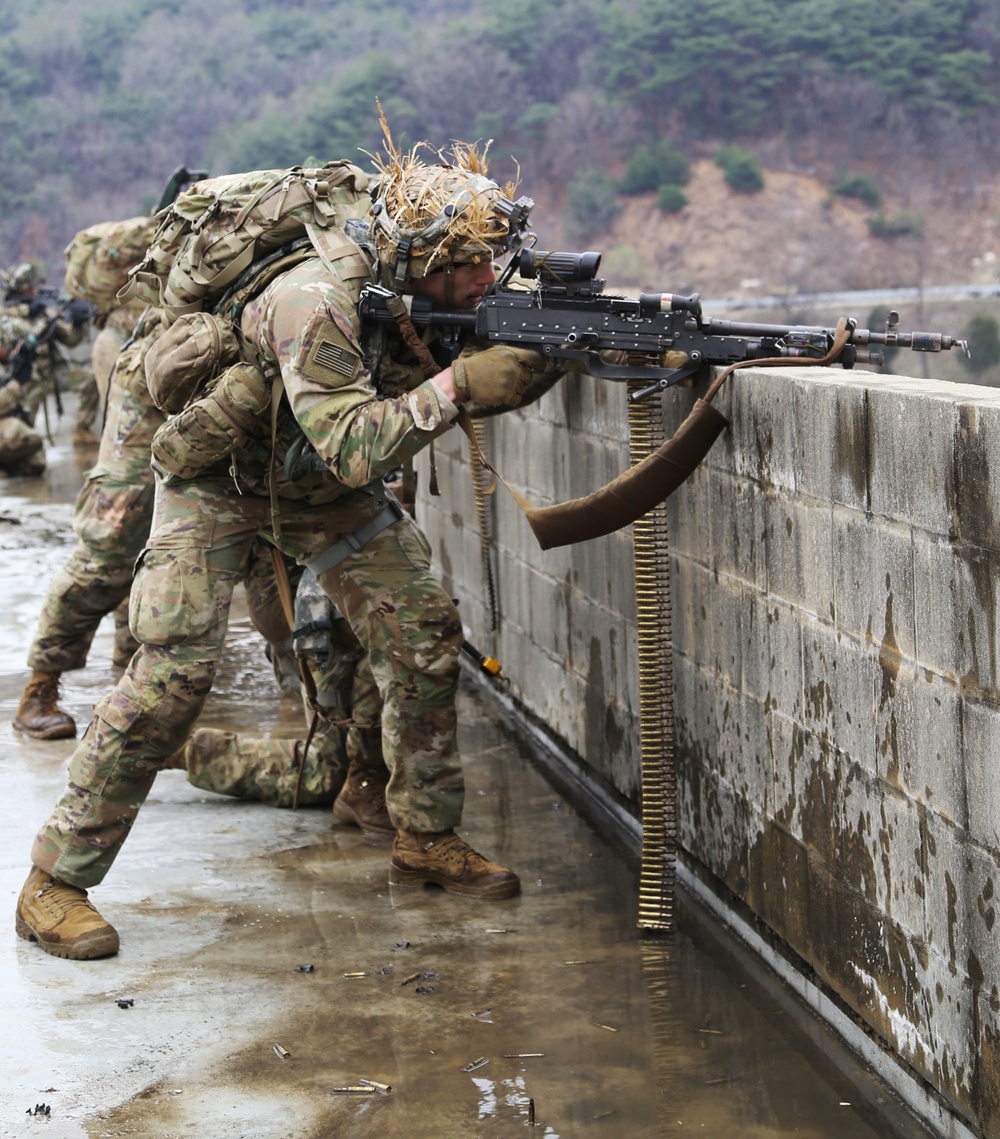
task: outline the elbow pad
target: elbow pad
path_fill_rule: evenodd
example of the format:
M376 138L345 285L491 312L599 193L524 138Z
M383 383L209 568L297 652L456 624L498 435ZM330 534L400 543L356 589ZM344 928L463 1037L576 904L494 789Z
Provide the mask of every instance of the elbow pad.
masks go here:
M252 365L241 362L228 368L211 391L162 425L153 437L151 466L165 481L172 482L194 478L225 458L244 441L247 433L270 404L270 389L261 371Z

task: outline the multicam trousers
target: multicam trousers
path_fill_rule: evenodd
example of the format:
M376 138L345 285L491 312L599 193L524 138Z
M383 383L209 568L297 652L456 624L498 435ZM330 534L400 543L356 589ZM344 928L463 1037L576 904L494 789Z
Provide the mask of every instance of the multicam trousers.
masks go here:
M225 636L233 589L244 574L255 537L274 538L267 498L236 494L229 481L204 478L158 488L153 530L130 599L131 629L141 646L117 686L95 706L95 715L71 760L67 787L35 840L31 858L38 868L85 889L101 881L114 861L163 761L183 744L211 689ZM430 572L430 551L424 536L404 517L319 579L322 586L351 625L366 652L381 700L382 747L391 776L387 792L389 814L398 829L419 832L448 830L460 823L464 787L456 740L455 704L463 630L455 607ZM332 506L315 507L282 501L279 547L303 563L375 515L372 497L358 491Z
M107 415L96 465L89 471L74 508L73 528L79 540L66 564L52 577L28 659L29 668L50 672L61 672L83 667L100 621L129 596L135 563L148 538L153 508L153 478L149 467L151 439L166 417L152 404L141 371L116 373L108 395Z
M360 644L348 628L352 644L346 644L344 633L335 633L326 643L327 652L306 656L317 693L317 704L326 710L318 719L307 749L304 739L261 738L210 728L197 728L183 750L189 782L198 788L279 807L329 806L339 793L351 763L367 771L384 773L386 768L381 743L381 698ZM328 697L345 689L349 690L349 707L332 706Z

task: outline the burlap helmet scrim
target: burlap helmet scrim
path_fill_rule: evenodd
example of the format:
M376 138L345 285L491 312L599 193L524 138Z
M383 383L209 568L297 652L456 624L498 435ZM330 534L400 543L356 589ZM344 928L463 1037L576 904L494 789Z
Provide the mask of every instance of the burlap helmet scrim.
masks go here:
M517 206L511 201L515 186L504 189L487 176L486 149L455 142L448 160L437 152L437 162L425 162L421 156L425 143L403 153L395 147L383 115L381 120L385 137L385 155L372 156L381 172L372 188L372 234L385 282L398 288L406 278L419 278L447 265L476 264L495 258L522 240L530 199L521 199Z

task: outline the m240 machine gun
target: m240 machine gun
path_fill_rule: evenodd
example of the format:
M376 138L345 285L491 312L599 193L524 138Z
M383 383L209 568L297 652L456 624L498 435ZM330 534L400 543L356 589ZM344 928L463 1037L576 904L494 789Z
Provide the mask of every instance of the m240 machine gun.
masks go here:
M647 380L647 386L629 396L633 402L664 390L707 366L766 360L819 360L829 355L837 330L817 326L757 324L705 318L699 294L642 293L636 298L603 294L604 281L597 278L601 253L547 252L525 249L513 263L522 279L537 280L537 289L511 288L509 271L473 312L451 312L432 309L428 301L414 297L409 306L413 324L465 331L479 340L533 348L557 361L578 361L588 373L603 380ZM907 348L920 352L938 352L957 347L969 353L966 341L940 333L899 331L897 313L891 313L884 332L858 328L855 320L848 321L848 336L831 361L850 369L857 363L884 364L884 348ZM380 287L370 287L362 294L361 315L376 319L390 319Z
M634 383L629 402L643 401L693 375L709 364L726 366L675 434L653 455L586 499L526 512L543 548L596 537L630 523L665 499L698 465L728 421L710 405L717 389L733 370L753 364L768 366L883 364L885 348L937 353L955 348L968 352L967 341L943 333L899 330L897 313L891 313L883 332L859 328L855 318L842 318L836 327L742 323L705 317L699 294L643 293L636 298L603 294L605 282L597 277L601 253L545 252L526 247L509 264L492 292L471 312L436 310L426 298L404 297L414 326L439 328L446 341L467 338L535 349L569 370L582 370L600 379ZM380 286L368 285L362 292L359 308L363 320L394 321L388 303L395 295ZM515 268L523 280L538 282L535 288L511 285Z

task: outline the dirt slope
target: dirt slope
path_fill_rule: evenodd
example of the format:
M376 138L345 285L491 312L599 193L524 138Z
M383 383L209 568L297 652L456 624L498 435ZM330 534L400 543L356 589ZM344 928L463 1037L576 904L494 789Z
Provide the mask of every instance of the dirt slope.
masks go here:
M1000 179L980 188L976 207L935 201L923 210L924 236L881 240L871 237L866 221L875 211L856 201L831 196L827 185L808 175L766 171L764 190L752 195L734 193L726 184L721 171L710 159L693 163L691 180L684 189L690 203L676 216L660 213L653 194L621 199L625 207L603 244L602 274L616 286L682 292L690 290L711 297L997 281L1000 250ZM900 203L887 199L880 211L891 218L903 208Z

